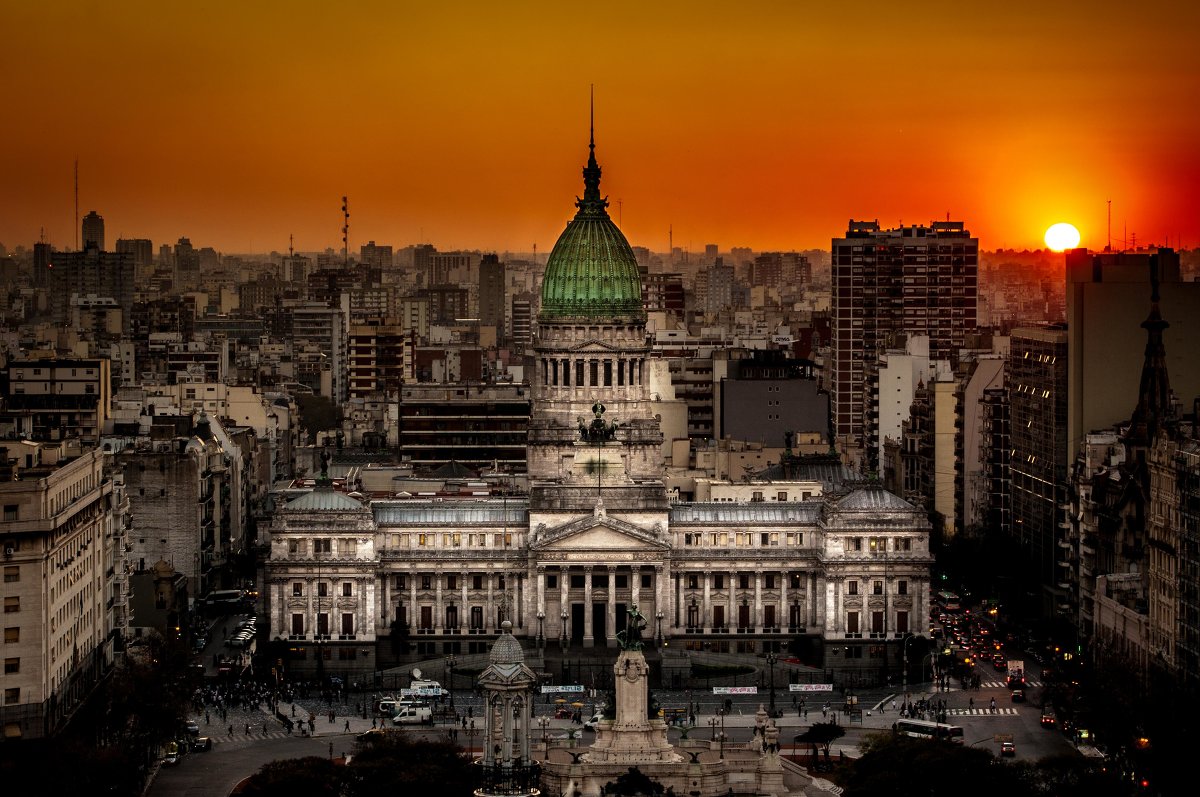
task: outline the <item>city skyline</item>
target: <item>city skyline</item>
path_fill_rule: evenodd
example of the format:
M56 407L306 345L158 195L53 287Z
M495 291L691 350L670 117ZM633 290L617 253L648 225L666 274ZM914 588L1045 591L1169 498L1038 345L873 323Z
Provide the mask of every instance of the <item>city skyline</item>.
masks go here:
M5 3L3 14L17 31L9 56L23 76L9 94L11 145L0 158L10 208L0 221L0 240L10 247L36 242L41 229L58 249L74 246L73 163L80 162L79 216L94 208L106 219L108 239L143 237L166 243L183 236L228 252L285 251L291 233L299 250L341 248L341 196L350 196L350 251L370 240L398 245L423 241L445 248L548 252L555 242L586 157L588 85L596 84L597 154L613 216L635 246L666 251L671 229L675 246L699 253L707 243L763 249L826 248L851 218L877 219L884 228L950 218L967 222L983 248L1042 248L1042 234L1053 222L1070 221L1093 251L1106 245L1106 202L1112 200L1112 243L1193 246L1200 233L1192 189L1200 175L1200 117L1180 100L1200 89L1200 70L1186 58L1200 10L1177 3L1149 3L1132 20L1121 6L1105 1L1087 12L1022 4L1000 12L923 6L920 17L907 9L867 3L854 19L829 10L758 5L732 12L716 5L612 5L604 12L539 4L512 9L465 3L445 9L379 3L332 12L314 4L205 8L208 15L138 3L108 5Z

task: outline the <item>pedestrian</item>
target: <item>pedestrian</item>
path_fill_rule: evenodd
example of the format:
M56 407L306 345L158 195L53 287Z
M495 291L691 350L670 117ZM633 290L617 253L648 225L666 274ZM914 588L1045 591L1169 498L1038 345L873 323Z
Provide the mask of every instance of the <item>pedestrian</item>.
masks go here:
M205 714L205 719L206 725L211 723L210 722L210 715L208 711L206 709Z
M461 724L463 729L467 729L467 718L464 714Z
M231 737L232 736L234 731L233 725L229 725L228 729L228 733Z
M969 697L969 708L973 710L973 705L974 701L972 696L970 699Z
M896 711L897 706L897 702L893 699L892 703L892 707L893 711Z
M248 737L249 736L251 732L251 728L250 724L246 724L245 727L245 733Z
M345 722L344 731L349 733L350 729L350 724L348 718Z

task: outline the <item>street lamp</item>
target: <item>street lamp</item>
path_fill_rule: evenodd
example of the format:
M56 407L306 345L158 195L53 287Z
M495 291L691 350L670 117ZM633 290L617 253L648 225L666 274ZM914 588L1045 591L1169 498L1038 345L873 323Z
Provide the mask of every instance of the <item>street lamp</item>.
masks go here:
M657 633L658 643L661 645L663 641L663 631L662 626L664 615L663 610L659 609L656 611L657 629Z
M453 706L453 693L452 689L453 685L454 668L457 663L456 658L452 653L445 658L447 679L447 690L450 696L450 702Z
M725 740L726 736L725 731L725 716L726 712L724 708L718 710L719 718L720 716L721 729L719 745L719 759L723 761L723 753Z
M914 638L918 638L918 635L909 634L904 640L902 647L902 694L907 698L908 691L907 689L908 671L907 667L908 655L907 651L908 645Z
M543 633L545 614L543 610L539 609L536 615L538 622L537 642L539 647L544 646L544 637Z
M774 668L778 660L777 655L773 652L766 653L766 661L770 669L770 691L769 716L776 717L775 691L774 672Z
M537 724L542 728L543 744L547 746L548 740L547 729L551 719L547 716L541 716L537 718Z
M712 730L711 737L712 742L716 740L716 730L719 724L723 727L723 722L716 714L707 721ZM718 710L718 714L720 714L720 710Z
M560 644L564 652L566 651L568 644L567 628L568 612L566 608L564 607L561 612L561 631Z

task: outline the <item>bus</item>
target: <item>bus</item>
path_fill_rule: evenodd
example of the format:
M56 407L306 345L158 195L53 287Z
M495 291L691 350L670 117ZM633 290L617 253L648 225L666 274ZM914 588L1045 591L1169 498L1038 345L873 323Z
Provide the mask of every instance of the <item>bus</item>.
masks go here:
M936 602L943 610L948 612L959 611L961 607L959 595L949 591L941 591L936 594Z
M956 744L963 744L964 738L963 728L959 726L914 719L901 719L892 725L894 732L898 735L904 735L917 738L940 739Z

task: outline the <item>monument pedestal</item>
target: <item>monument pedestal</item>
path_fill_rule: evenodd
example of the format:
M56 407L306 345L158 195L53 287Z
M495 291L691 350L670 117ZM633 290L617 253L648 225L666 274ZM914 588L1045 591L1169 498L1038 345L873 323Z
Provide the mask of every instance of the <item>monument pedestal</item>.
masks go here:
M648 665L641 650L622 650L613 669L616 700L614 719L597 723L596 740L582 760L594 763L606 763L630 766L653 762L680 762L682 757L667 740L667 725L663 719L648 717Z

